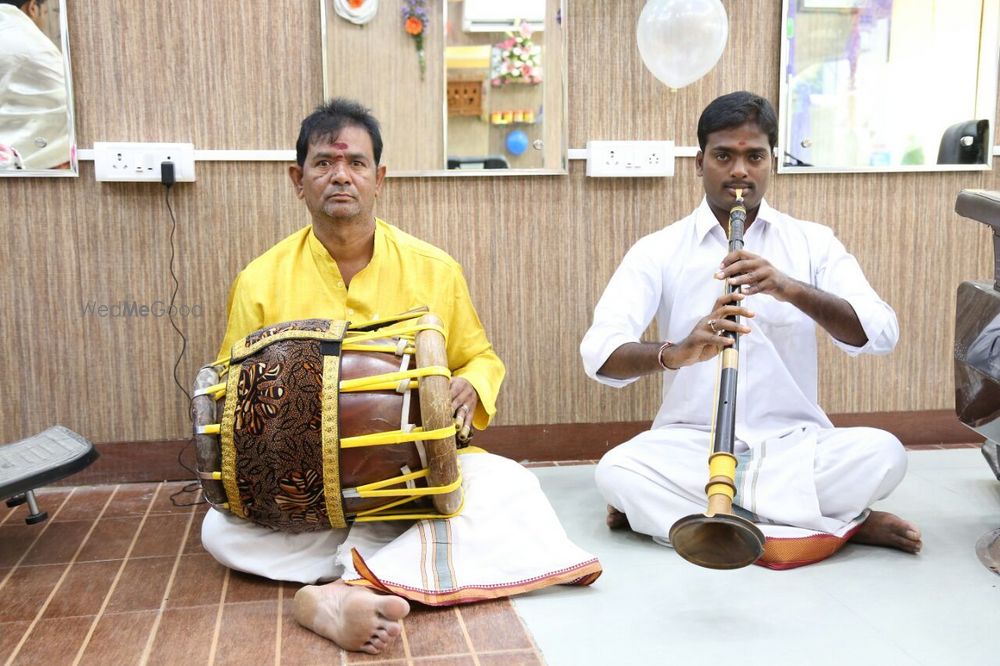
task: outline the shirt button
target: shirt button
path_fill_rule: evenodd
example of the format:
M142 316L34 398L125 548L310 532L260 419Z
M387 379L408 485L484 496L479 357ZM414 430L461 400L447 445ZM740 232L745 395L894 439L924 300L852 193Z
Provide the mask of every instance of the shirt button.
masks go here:
M345 311L348 315L352 315L354 314L354 310L349 308Z
M344 287L344 283L343 281L339 281L338 280L337 285L339 288L343 288Z

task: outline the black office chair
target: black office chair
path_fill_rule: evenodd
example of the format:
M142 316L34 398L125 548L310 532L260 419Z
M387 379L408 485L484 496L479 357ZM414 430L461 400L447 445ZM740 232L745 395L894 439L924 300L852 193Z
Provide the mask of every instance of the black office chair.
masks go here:
M447 162L447 169L502 169L509 168L509 163L503 155L489 155L485 156L465 157L453 156L449 156Z
M952 125L946 129L942 137L937 160L937 164L986 164L989 134L989 120L982 119L966 121Z
M25 521L29 525L47 520L48 513L40 510L35 497L34 490L64 478L88 466L100 456L92 443L80 435L62 426L53 426L42 432L14 443L0 444L0 500L6 500L7 506L12 507L28 502L29 514Z

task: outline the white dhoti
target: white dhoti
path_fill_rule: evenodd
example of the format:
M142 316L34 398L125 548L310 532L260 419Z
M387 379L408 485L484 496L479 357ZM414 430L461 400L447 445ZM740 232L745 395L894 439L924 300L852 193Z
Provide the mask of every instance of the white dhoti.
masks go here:
M274 531L215 510L209 510L202 527L202 543L219 562L231 568L273 579L309 583L322 582L340 578L351 584L367 586L430 605L445 605L508 596L557 584L590 584L602 573L599 561L569 540L534 475L514 461L492 454L471 452L460 455L465 501L461 514L451 519L357 523L348 529L292 534Z
M763 563L768 565L768 545L775 568L786 568L824 559L837 550L867 516L870 504L887 496L902 480L906 467L906 453L898 439L888 432L870 428L826 428L808 427L752 445L736 441L737 461L735 512L755 522L768 539ZM708 477L709 431L668 425L643 433L605 453L596 470L596 482L607 503L626 514L632 530L652 536L658 542L669 546L668 533L673 523L684 516L705 512L707 501L705 487Z

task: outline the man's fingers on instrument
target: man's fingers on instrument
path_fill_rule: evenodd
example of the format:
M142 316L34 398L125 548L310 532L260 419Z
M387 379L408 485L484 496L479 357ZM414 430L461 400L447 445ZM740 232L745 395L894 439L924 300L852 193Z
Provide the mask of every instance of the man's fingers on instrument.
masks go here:
M464 442L468 441L471 436L471 427L472 413L470 409L467 405L463 404L457 409L455 416L455 426L457 431L457 436L460 441Z

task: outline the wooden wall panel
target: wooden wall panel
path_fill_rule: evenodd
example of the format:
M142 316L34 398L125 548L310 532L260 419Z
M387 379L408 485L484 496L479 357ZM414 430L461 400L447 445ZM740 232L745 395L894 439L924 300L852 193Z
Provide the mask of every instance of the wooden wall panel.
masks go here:
M98 441L169 440L187 436L186 401L171 379L181 342L164 317L101 317L83 311L85 304L165 301L173 288L168 270L170 222L159 185L95 183L91 163L84 163L80 179L11 179L0 181L0 224L8 241L0 246L0 336L9 381L0 405L0 441L14 440L58 421ZM501 425L638 421L653 417L659 382L649 377L622 391L602 387L584 377L576 350L595 303L620 258L635 240L688 213L702 197L692 160L684 157L670 180L587 179L582 162L572 162L569 175L522 178L389 178L377 214L451 252L464 265L480 314L510 373L499 404ZM118 0L97 0L69 7L80 146L99 140L193 141L199 149L292 148L300 121L322 95L318 0L275 0L266 12L253 12L245 2L135 3ZM903 339L892 356L849 359L824 342L821 353L821 401L830 413L950 409L952 402L951 355L955 290L962 279L985 278L992 272L990 236L983 227L952 213L955 197L962 188L1000 189L996 168L991 172L860 175L775 175L768 201L792 214L830 224L859 258L871 281L899 313ZM669 92L646 71L631 41L641 4L569 0L569 145L582 148L587 139L673 139L680 145L694 145L696 116L712 97L742 87L777 98L779 3L762 0L729 3L731 41L715 71L679 92ZM198 182L173 188L180 303L200 306L201 316L178 319L190 342L178 372L184 384L214 355L223 330L227 286L240 267L274 242L308 222L304 208L292 195L283 163L198 163ZM390 1L379 12L394 13Z
M424 34L426 70L421 80L417 52L412 38L403 32L399 2L381 3L378 13L370 22L359 26L341 19L332 10L332 0L325 0L331 8L327 13L328 79L326 88L332 96L343 96L361 100L381 120L384 149L382 162L397 170L435 170L444 168L444 104L442 6L440 2L429 2L429 25ZM395 123L385 122L391 113Z

